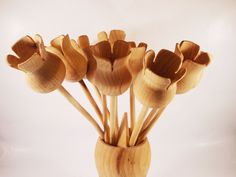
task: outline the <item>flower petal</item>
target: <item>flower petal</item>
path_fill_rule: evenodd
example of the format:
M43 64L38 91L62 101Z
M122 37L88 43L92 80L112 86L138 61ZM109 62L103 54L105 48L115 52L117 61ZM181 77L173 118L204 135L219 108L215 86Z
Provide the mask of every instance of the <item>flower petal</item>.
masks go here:
M206 67L205 65L199 64L191 60L187 60L183 62L182 68L186 68L187 71L185 76L177 83L177 93L184 93L196 87L200 80L202 76L203 72Z
M72 81L78 81L82 79L85 75L87 71L87 60L83 54L82 54L74 48L68 35L67 35L63 38L62 45L62 49L65 59L64 64L65 62L66 68L66 79Z
M46 59L47 57L47 52L46 52L44 43L42 37L38 34L36 34L35 37L35 41L37 46L39 50L39 52L42 58Z
M65 60L63 54L56 48L52 46L49 46L45 48L47 52L52 53L56 55L58 57L63 61Z
M29 35L25 36L19 40L12 46L12 50L16 53L21 60L24 61L28 59L30 57L36 52L38 51L36 44L33 39L29 36L27 36Z
M62 52L61 45L62 45L62 41L64 37L64 35L61 35L55 38L50 42L52 44L50 45L56 48L61 52Z
M78 41L80 48L82 48L87 57L88 61L88 68L86 76L89 81L91 82L91 81L94 77L95 72L96 70L97 64L96 60L95 60L93 55L92 50L93 47L90 47L90 44L88 36L84 35L82 35L78 37Z
M129 87L131 83L132 79L132 77L127 67L126 62L126 57L115 61L113 66L111 62L98 57L94 56L97 62L97 67L95 73L92 78L91 82L104 94L109 95L119 95L126 91Z
M208 53L204 52L201 52L194 61L195 62L199 64L205 65L208 66L209 65L211 61L211 57Z
M151 68L153 64L155 56L155 52L152 50L150 50L146 52L144 60L144 68Z
M112 45L116 42L114 41L120 40L124 40L126 36L125 32L122 30L113 30L111 31L110 32L109 37L109 41Z
M180 48L180 44L176 43L175 51L176 52L174 53L180 57L183 62L184 58L184 57L182 53Z
M144 47L146 51L147 47L147 44L143 42L142 42L140 43L139 43L138 47Z
M164 49L160 50L155 59L154 63L151 67L151 70L157 74L163 77L169 78L172 76L180 69L182 62L180 57L174 53L168 50Z
M171 85L172 85L178 82L179 81L186 75L187 69L183 68L182 68L172 77L171 82L170 86Z
M21 62L18 66L19 70L21 70L27 73L31 73L35 71L41 67L44 63L45 61L38 53L34 53L30 58L22 63Z
M186 41L182 41L180 44L180 49L184 57L184 60L188 59L190 60L194 60L195 58L198 54L200 50L200 46L190 41L184 40Z
M122 58L126 56L130 53L129 43L121 40L116 40L118 41L115 41L113 48L113 60L120 58Z
M83 48L80 48L76 41L73 39L70 40L70 41L73 48L79 52L85 59L86 57L86 56L83 50L81 49Z
M145 54L145 49L146 51L145 47L138 47L136 48L131 48L131 53L130 57L128 61L128 67L130 71L133 76L137 75L137 73L141 70L143 66L143 62Z
M103 58L111 62L112 55L111 50L111 46L109 42L107 41L103 41L101 42L100 42L93 46L91 48L93 52L93 56L94 55L100 58Z
M98 40L99 42L103 41L107 41L108 39L107 33L105 31L101 31L103 32L98 33L97 38L98 36Z
M136 47L136 43L134 41L130 41L128 42L129 44L130 49L131 48L135 48Z
M6 59L9 66L14 67L12 68L18 69L18 64L22 63L22 60L21 60L17 57L13 55L7 55Z
M85 49L89 48L90 44L89 40L87 35L82 35L78 37L78 41L80 48L84 50Z

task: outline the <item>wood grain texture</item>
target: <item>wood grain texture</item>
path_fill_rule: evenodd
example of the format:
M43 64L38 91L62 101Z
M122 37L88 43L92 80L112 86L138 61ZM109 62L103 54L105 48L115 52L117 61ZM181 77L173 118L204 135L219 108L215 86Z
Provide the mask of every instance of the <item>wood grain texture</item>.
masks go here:
M135 145L137 140L142 127L145 119L145 117L148 111L148 107L143 106L143 107L138 117L137 122L135 125L134 129L131 135L129 143L130 146L134 146Z
M124 148L128 147L129 139L129 133L128 120L128 116L126 111L123 116L119 131L118 136L118 141L117 145L118 147L122 147Z
M86 84L83 80L80 80L79 83L81 87L84 92L84 93L94 109L96 113L102 124L103 124L103 116L100 110L100 109L97 104L95 100L89 90Z
M118 126L117 122L118 124L117 109L117 96L111 96L110 105L111 116L110 119L110 140L111 144L115 145L117 143L118 133Z
M61 85L58 89L61 94L78 110L94 127L100 136L102 138L104 137L103 132L99 125L91 115L87 112L73 96L62 86Z
M151 153L150 146L148 140L143 141L142 143L137 146L125 148L117 147L105 144L101 139L99 139L96 146L95 153L95 157L96 165L99 175L99 177L146 177L149 169L151 158Z
M199 82L200 81L204 70L210 63L212 59L211 58L210 54L206 52L200 51L200 46L191 41L183 40L180 44L176 44L175 52L178 56L182 57L183 65L182 64L182 69L186 69L186 74L177 84L177 92L178 94L183 93L185 93L197 86Z
M133 90L133 83L130 87L130 128L131 132L133 131L135 124L135 116L136 118L135 111L135 98Z
M137 144L141 142L146 138L148 134L154 126L157 121L163 112L166 108L167 107L163 107L161 108L157 111L155 115L146 127L146 128L142 130L137 141Z

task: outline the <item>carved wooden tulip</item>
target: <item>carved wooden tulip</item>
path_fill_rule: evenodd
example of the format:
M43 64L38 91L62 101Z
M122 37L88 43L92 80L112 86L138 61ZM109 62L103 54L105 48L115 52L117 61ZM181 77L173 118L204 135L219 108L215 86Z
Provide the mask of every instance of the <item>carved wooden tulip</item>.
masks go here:
M56 90L60 86L64 79L65 75L65 67L63 63L60 58L53 54L46 51L41 36L36 35L34 41L30 36L26 36L22 38L18 41L12 46L12 49L16 54L18 56L10 55L7 56L7 61L10 66L19 70L25 72L27 80L31 88L37 92L46 93Z
M121 94L125 92L129 87L132 81L132 79L141 69L146 48L146 44L142 43L137 47L131 46L129 42L124 41L126 35L124 31L120 30L112 30L109 35L109 39L106 32L101 32L97 35L100 42L93 46L91 46L92 56L88 57L94 62L90 62L93 64L88 71L88 78L103 94L112 96L116 96Z
M70 40L69 36L68 35L64 36L62 35L52 40L51 43L52 47L48 47L47 50L55 54L60 57L63 61L66 67L66 80L73 82L76 82L81 80L85 77L87 70L88 61L86 56L83 51L74 40Z
M96 146L95 155L96 165L99 175L99 177L146 177L150 164L151 156L151 152L149 142L146 140L137 146L124 148L120 147L112 146L105 143L100 139L99 139Z
M130 54L129 45L127 42L120 40L116 41L115 42L113 48L111 48L111 44L107 41L103 41L98 43L92 47L93 57L95 58L96 62L96 68L94 72L93 71L94 74L90 80L102 93L106 95L110 95L114 96L119 95L126 91L129 87L131 83L132 79L131 73L130 73L126 63Z
M183 63L182 68L184 68L187 70L186 74L177 84L177 93L184 93L196 87L200 80L202 76L204 70L209 64L211 60L210 56L208 53L200 51L200 46L190 41L182 41L181 43L176 45L176 48L175 53L182 57L183 57Z
M139 73L134 82L134 93L138 100L145 106L155 108L164 107L172 100L176 93L177 83L181 78L185 75L186 71L185 69L180 69L182 62L181 58L173 52L163 49L155 57L155 53L151 50L146 53L145 58L144 66L143 70Z

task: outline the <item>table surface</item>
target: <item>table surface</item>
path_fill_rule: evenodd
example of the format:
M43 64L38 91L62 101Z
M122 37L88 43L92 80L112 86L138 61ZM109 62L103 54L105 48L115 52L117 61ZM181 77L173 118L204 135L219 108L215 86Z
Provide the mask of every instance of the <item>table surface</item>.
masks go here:
M27 34L32 35L39 33L44 37L46 45L53 38L59 35L68 33L71 37L76 39L78 35L88 34L92 42L96 40L96 34L102 30L121 29L126 31L128 40L144 41L149 44L149 49L159 50L163 48L173 50L176 42L186 39L194 41L201 45L202 50L210 52L214 58L197 88L183 95L177 95L170 104L149 136L152 149L152 162L148 177L236 177L236 96L235 92L236 82L235 76L236 72L236 39L235 35L236 27L236 0L201 0L195 1L191 0L169 1L152 0L140 1L129 0L71 1L60 1L0 0L0 9L0 91L0 177L88 177L97 176L94 160L94 149L97 138L97 134L92 127L57 91L46 95L35 93L28 88L23 74L6 66L5 55L11 52L10 46L20 37ZM78 84L65 82L65 87L73 93L86 108L91 109ZM128 108L127 92L119 100L120 114ZM141 107L137 101L137 113Z

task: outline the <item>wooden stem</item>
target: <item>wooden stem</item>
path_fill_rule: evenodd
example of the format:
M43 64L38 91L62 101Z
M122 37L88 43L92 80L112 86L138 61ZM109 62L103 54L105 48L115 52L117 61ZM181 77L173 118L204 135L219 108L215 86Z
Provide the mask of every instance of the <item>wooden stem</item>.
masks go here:
M146 128L147 128L152 119L153 119L158 111L158 109L157 108L153 108L152 110L147 117L143 124L141 132Z
M126 111L123 116L121 124L119 129L118 138L117 146L120 147L126 148L127 147L129 142L128 143L129 137L129 133L128 120L128 116Z
M79 83L82 88L82 89L84 92L89 101L94 109L101 122L103 123L103 117L101 112L97 104L89 90L87 86L86 87L86 83L82 80L80 80Z
M100 101L102 102L101 94L98 89L95 85L93 85L95 92Z
M131 134L133 130L135 125L135 98L133 90L133 83L130 88L130 126Z
M154 117L147 126L140 134L140 136L138 142L138 143L143 141L146 137L155 124L156 122L159 118L165 109L167 107L162 107L164 108L160 108Z
M110 140L111 144L115 145L116 143L117 138L118 134L118 130L117 127L118 129L117 121L118 123L117 118L117 96L111 96L110 105L110 112L111 110L110 117Z
M106 143L109 143L110 139L109 133L110 133L108 124L107 113L107 104L106 95L102 94L102 101L103 113L103 117L104 133L104 139Z
M74 97L62 86L61 85L58 89L63 96L80 112L95 128L98 133L103 140L103 132L99 125L98 124L92 116L86 111Z
M146 115L148 111L148 107L144 106L143 106L141 111L138 117L137 122L135 125L133 132L132 132L129 144L130 146L134 146L135 145L139 135L141 129Z
M93 85L95 90L95 92L101 103L102 103L102 95L98 89L95 85ZM106 106L106 112L108 120L110 116L110 112L108 108Z

